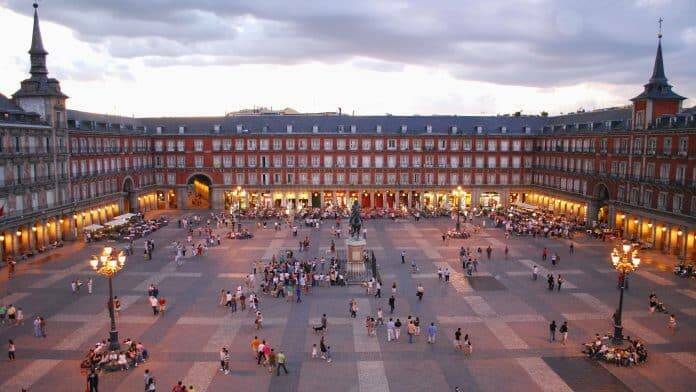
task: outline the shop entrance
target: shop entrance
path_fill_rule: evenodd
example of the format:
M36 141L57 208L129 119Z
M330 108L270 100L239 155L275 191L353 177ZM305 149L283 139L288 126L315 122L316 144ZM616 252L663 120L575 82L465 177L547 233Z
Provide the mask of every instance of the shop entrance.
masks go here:
M187 186L187 207L195 209L208 209L211 207L210 200L212 181L208 176L201 174L195 174L188 179Z

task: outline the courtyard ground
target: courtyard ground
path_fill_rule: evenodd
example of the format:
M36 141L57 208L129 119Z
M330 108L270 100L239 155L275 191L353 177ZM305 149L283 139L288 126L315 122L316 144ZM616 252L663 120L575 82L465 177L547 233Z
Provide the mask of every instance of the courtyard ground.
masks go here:
M582 356L580 345L598 333L611 331L610 316L618 302L617 277L608 260L612 244L580 236L574 240L575 252L571 256L567 240L515 237L505 240L502 230L488 228L466 240L451 240L443 245L440 234L454 222L444 218L415 221L367 220L367 246L375 252L384 283L382 299L367 296L359 286L316 288L299 304L261 296L265 328L255 331L251 313L230 313L217 305L219 290L236 288L258 258L268 259L283 249L297 249L297 241L286 228L280 232L253 228L253 240L225 240L206 255L177 268L173 262L172 241L186 238L175 222L149 237L157 243L153 261L143 261L143 240L135 242L138 249L115 279L115 294L121 298L124 308L118 321L120 336L142 341L148 348L152 359L137 369L100 376L101 391L137 391L143 389L143 370L149 368L161 390L168 390L179 380L195 385L198 392L243 390L264 391L448 391L458 386L465 390L637 390L688 390L696 375L696 282L679 278L670 273L673 261L651 252L643 254L645 262L631 277L624 303L625 335L645 339L649 350L649 362L631 369L593 362ZM18 266L18 276L9 282L4 271L0 283L0 302L23 307L27 320L24 326L0 326L0 341L16 340L18 360L0 365L0 391L19 391L22 386L32 391L84 391L85 379L78 366L88 348L108 335L107 281L90 271L89 256L100 251L104 244L72 243ZM366 337L364 317L382 307L388 317L388 299L392 282L398 286L395 316L404 321L408 315L420 317L423 333L410 345L404 333L399 342L387 342L385 327L379 327L377 337ZM287 354L290 375L272 376L253 362L249 343L255 334ZM485 260L485 251L477 274L467 278L457 260L459 246L485 249L489 244L494 249L491 261ZM310 327L324 313L328 315L329 329L325 337L333 352L332 363L310 358L311 346L320 340ZM311 249L299 257L311 257L326 253L330 241L329 222L318 232L302 227L298 238L311 237ZM675 335L668 330L666 314L648 314L648 295L653 290L677 316L679 327ZM149 283L156 283L169 303L165 316L153 317L146 296ZM454 350L451 343L457 326L470 335L475 349L470 357ZM548 323L569 321L569 344L548 341ZM70 281L94 278L94 294L71 294ZM218 350L223 345L231 349L231 375L219 373ZM546 290L546 270L564 275L565 283L561 292ZM32 337L32 320L34 315L47 317L47 339ZM425 344L425 327L434 320L439 328L437 344ZM560 264L554 267L540 260L543 246L560 255ZM452 284L446 285L437 280L437 266L448 266L452 273ZM356 320L348 318L348 299L356 297L360 310ZM415 293L419 282L425 287L425 299L419 303ZM531 281L532 265L540 266L540 280ZM409 270L410 259L416 259L420 270L413 275ZM407 251L407 265L400 264L400 251ZM506 242L511 250L506 260L503 251Z

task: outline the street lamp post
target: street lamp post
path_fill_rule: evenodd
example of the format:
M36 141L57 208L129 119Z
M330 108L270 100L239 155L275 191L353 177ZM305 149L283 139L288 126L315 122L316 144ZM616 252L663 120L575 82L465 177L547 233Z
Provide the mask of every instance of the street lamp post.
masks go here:
M620 345L623 340L622 328L622 316L623 298L626 279L629 274L637 269L640 263L640 259L638 256L638 250L633 248L633 246L629 243L625 243L619 248L614 248L611 254L611 260L614 267L619 273L620 291L620 297L618 310L614 315L614 331L613 342Z
M120 350L120 345L116 326L114 308L113 283L113 276L124 267L126 259L125 255L122 251L114 256L112 247L105 247L100 255L93 255L90 261L91 266L95 272L108 278L109 286L109 295L108 308L110 320L110 331L109 335L110 345L110 350Z

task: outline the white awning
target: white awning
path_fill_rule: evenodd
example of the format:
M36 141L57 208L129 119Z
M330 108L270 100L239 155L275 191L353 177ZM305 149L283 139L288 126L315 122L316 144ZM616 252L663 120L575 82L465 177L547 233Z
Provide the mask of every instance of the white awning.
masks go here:
M104 228L105 227L100 225L94 224L90 225L89 225L83 228L84 231L96 231Z

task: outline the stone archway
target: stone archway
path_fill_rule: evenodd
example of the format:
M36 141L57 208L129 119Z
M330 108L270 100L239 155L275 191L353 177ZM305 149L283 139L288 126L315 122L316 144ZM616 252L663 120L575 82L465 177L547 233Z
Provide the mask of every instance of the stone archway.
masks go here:
M202 209L211 209L212 180L208 175L201 173L194 173L187 179L187 208Z
M593 190L593 199L591 202L591 207L588 211L588 222L596 221L606 223L609 219L608 203L610 199L610 195L608 187L603 183L597 183Z
M135 201L135 195L133 182L132 177L128 176L124 178L122 189L123 194L124 192L123 207L124 205L123 212L136 212L137 207L137 203Z

